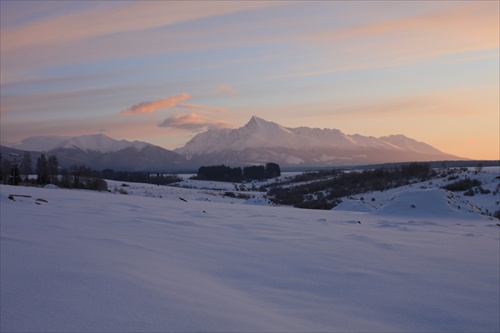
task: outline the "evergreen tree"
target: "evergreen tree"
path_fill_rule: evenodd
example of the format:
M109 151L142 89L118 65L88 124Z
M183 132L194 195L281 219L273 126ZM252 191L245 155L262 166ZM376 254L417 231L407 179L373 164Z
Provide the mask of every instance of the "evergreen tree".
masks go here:
M61 178L62 178L59 184L63 187L66 188L72 188L72 179L71 175L68 171L67 169L62 169L61 174Z
M52 156L49 156L47 165L48 169L49 181L52 183L57 183L57 179L59 163L57 157L54 155L50 155Z
M32 173L33 169L31 154L29 151L26 151L23 156L22 161L21 159L20 170L21 174L25 175L27 181L29 176Z
M8 160L7 159L3 159L1 163L1 177L5 185L8 184L9 180L9 175L12 167L12 163Z
M19 185L21 178L19 169L17 163L12 163L11 170L9 177L9 184L11 184L15 186Z
M265 169L266 167L266 174L267 178L275 178L281 176L281 172L280 167L278 164L269 162L271 163L267 163Z
M1 180L5 179L3 177L3 162L2 164L3 158L1 151L0 154L0 180Z
M42 155L37 159L37 167L36 165L37 173L37 183L40 184L48 184L49 182L49 176L48 163L46 158L44 154L40 154Z
M76 188L85 189L88 185L89 182L92 177L92 170L84 165L79 165L74 168L73 173L73 187Z
M261 179L265 179L266 177L266 170L264 166L262 165L258 165L260 166L252 166L244 167L243 172L243 176L247 179L254 180Z

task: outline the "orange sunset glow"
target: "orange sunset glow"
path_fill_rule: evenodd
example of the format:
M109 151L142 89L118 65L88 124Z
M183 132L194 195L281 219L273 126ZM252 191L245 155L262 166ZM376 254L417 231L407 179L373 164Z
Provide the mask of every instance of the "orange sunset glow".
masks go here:
M102 133L116 139L143 140L168 149L181 147L196 134L212 128L234 128L242 126L254 115L285 126L339 129L345 133L379 137L394 134L402 134L435 147L447 153L466 158L492 160L500 158L500 31L500 3L496 1L420 1L412 2L362 1L192 1L124 1L1 1L0 48L1 57L0 134L2 145L14 144L27 137L42 135L78 135Z

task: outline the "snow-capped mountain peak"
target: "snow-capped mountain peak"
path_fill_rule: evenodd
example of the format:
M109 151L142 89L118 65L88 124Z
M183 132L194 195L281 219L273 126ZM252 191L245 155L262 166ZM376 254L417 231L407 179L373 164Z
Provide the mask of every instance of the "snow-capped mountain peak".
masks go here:
M183 147L173 151L201 164L211 163L246 164L261 163L267 161L273 161L287 165L313 165L368 164L405 161L458 158L439 151L431 146L400 135L378 138L356 134L348 135L337 129L324 129L303 127L291 128L254 116L243 126L236 129L225 129L211 130L198 134Z
M250 120L243 128L250 130L254 132L259 132L263 134L270 133L276 131L280 131L288 133L292 133L291 131L284 127L276 123L268 121L258 117L254 116L250 119Z
M238 151L249 148L257 149L262 148L310 149L313 148L327 148L356 149L364 147L380 147L396 149L393 145L374 138L347 135L336 129L323 129L303 127L295 128L287 128L281 125L253 116L247 124L242 127L237 129L224 131L218 130L207 131L196 136L182 148L177 149L176 152L187 155L196 155L225 150Z

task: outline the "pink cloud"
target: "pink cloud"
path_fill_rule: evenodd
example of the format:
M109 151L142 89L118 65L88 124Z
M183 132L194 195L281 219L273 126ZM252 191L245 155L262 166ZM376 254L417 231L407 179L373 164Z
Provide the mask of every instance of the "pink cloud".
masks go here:
M162 127L173 128L192 131L193 132L198 132L209 129L218 128L227 128L231 126L224 122L215 121L205 116L194 113L190 113L188 114L178 114L167 118L157 126Z
M262 2L175 2L171 1L157 2L139 1L141 2L126 2L109 5L105 4L98 4L82 11L50 15L44 19L31 21L26 24L2 30L2 47L9 51L22 50L27 48L56 45L118 33L140 31L205 18L215 17L250 10L275 6L275 4ZM147 21L143 17L148 17Z
M236 95L237 93L237 91L232 87L228 85L219 85L221 86L217 87L217 93L220 94L228 94L232 96Z
M120 112L119 114L123 115L134 114L150 114L160 109L167 108L171 108L177 106L179 102L189 99L190 95L184 92L183 94L171 96L166 98L152 101L148 101L139 103L127 109Z

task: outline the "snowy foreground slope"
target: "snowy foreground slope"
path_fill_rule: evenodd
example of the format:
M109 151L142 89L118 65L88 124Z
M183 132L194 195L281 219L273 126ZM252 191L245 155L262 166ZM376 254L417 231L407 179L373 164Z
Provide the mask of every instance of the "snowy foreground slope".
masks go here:
M426 214L397 205L374 212L320 211L191 200L183 201L173 196L158 198L68 190L15 187L1 185L0 190L1 209L0 332L23 331L115 331L365 331L429 332L444 331L500 331L500 293L500 230L496 220L462 210L444 214ZM431 190L426 197L407 194L420 207L442 199L442 192ZM10 194L27 195L32 197L18 197L8 198Z

